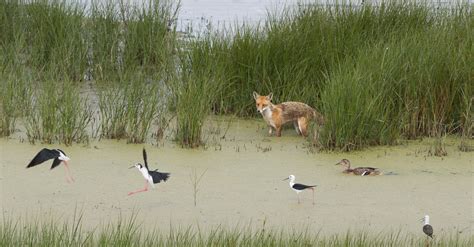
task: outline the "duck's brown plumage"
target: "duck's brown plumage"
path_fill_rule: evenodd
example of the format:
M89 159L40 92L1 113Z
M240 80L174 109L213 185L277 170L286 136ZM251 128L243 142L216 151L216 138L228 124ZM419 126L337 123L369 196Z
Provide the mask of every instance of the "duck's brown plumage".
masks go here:
M351 174L362 176L373 175L379 175L383 173L377 168L371 167L362 167L350 168L350 161L346 159L344 159L337 163L337 165L340 164L347 167L346 168L342 173Z

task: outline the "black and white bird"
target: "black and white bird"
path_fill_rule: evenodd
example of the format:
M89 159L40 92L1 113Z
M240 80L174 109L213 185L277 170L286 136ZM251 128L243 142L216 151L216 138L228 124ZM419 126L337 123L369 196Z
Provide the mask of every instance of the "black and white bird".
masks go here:
M54 159L52 165L50 169L53 169L58 166L62 163L65 165L66 169L66 178L68 182L73 182L75 181L70 174L70 171L67 163L70 159L70 158L66 156L65 152L59 149L51 149L43 148L40 152L36 154L36 155L27 166L26 168L29 168L35 166L44 162L51 159Z
M159 183L162 181L166 181L169 177L170 173L164 173L158 172L158 168L152 171L149 170L147 162L147 154L145 149L143 149L143 151L144 167L142 164L138 163L135 165L130 167L129 169L136 167L142 174L145 179L145 188L137 191L129 192L128 195L132 195L136 193L143 192L148 190L148 185L150 184L154 189L154 184Z
M429 217L430 216L426 215L421 219L424 223L423 228L423 232L429 237L433 238L433 229L431 225L429 223Z
M313 205L314 203L314 188L318 185L310 185L312 186L297 183L293 182L295 181L295 177L294 175L290 175L290 176L282 181L289 180L289 184L290 188L296 192L297 194L298 199L298 203L300 203L299 193L303 191L308 189L312 190L313 194Z

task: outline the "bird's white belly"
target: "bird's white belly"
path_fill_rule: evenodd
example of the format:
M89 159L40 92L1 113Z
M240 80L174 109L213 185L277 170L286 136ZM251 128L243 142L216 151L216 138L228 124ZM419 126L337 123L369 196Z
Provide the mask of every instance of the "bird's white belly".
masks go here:
M297 190L293 188L291 189L293 190L298 194L303 191L300 190Z

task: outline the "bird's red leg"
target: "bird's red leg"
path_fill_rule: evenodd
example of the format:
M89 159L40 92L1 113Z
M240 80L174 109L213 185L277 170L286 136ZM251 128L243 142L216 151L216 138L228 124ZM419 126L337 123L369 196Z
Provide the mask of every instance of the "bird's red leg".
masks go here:
M64 164L66 168L66 172L67 176L66 175L67 180L70 184L70 182L75 182L74 178L71 176L69 167L68 166L67 161L63 161Z
M131 192L128 193L129 196L134 194L137 193L144 192L148 190L148 181L146 181L145 188L143 189Z

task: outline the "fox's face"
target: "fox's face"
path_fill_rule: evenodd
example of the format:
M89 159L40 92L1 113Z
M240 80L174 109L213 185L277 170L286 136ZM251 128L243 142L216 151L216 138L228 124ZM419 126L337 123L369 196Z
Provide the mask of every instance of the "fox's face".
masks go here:
M272 93L266 96L262 96L255 92L253 92L253 96L256 102L256 106L257 110L259 113L263 113L265 110L269 109L269 107L271 104L271 102L273 95Z

